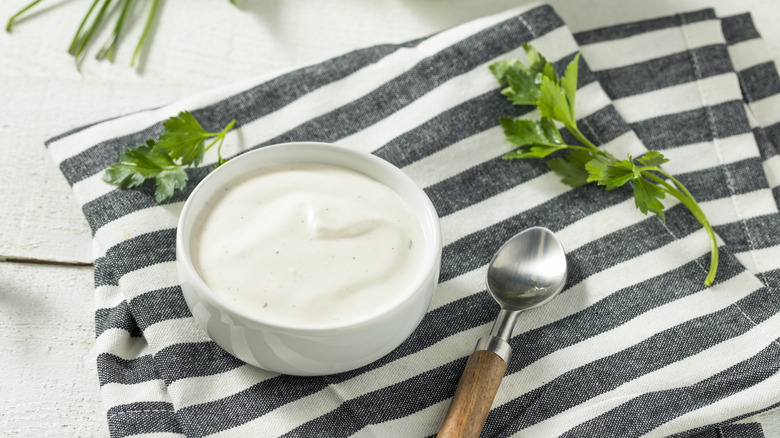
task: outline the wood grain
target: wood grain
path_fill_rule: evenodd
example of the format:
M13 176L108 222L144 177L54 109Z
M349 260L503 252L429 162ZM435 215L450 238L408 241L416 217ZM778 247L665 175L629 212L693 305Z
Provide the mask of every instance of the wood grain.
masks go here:
M470 355L447 413L437 436L441 438L474 438L479 437L506 369L507 363L500 357L491 351L479 350Z
M48 266L4 262L0 265L0 375L0 435L30 437L55 436L108 436L107 424L101 406L94 347L94 310L93 271L91 267Z
M4 158L0 162L0 189L3 214L0 214L0 258L27 258L65 262L90 263L92 259L90 230L70 187L44 147L44 141L50 137L83 124L167 102L193 89L187 88L128 83L119 94L115 85L94 80L74 79L11 77L0 77L0 101L13 103L9 105L0 105L0 136L5 140L2 150ZM122 95L126 92L136 92L135 99Z

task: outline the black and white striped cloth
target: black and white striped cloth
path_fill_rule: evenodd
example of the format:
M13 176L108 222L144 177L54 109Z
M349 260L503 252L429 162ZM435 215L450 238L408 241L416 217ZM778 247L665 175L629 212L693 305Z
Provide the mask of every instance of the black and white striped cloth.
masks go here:
M763 436L760 424L738 421L780 404L780 79L748 14L720 19L707 10L572 34L550 6L534 5L480 19L408 44L368 47L319 64L210 91L163 107L91 125L51 139L47 145L81 203L94 235L98 372L111 436L328 437L423 437L435 434L475 340L487 332L498 310L484 288L485 266L493 252L510 236L529 226L543 225L557 232L569 254L570 276L566 289L552 304L522 314L511 343L515 352L483 432L485 437ZM379 361L352 372L322 377L290 377L260 370L229 356L196 327L180 293L174 261L175 227L184 199L211 166L191 170L188 188L165 205L156 206L150 186L124 191L101 182L102 172L123 151L161 133L162 120L190 109L208 131L218 130L234 118L238 122L225 143L235 152L276 143L301 140L332 142L376 154L401 168L426 190L440 215L444 244L441 280L426 318L406 342ZM534 115L530 108L509 105L486 66L497 60L522 56L521 43L531 42L560 69L582 50L577 108L578 123L585 134L620 157L656 148L672 160L665 167L694 193L722 239L720 268L715 287L702 287L709 260L708 236L683 206L668 202L667 222L636 211L630 186L609 193L592 186L570 189L539 160L504 161L499 157L509 149L497 121L501 115Z

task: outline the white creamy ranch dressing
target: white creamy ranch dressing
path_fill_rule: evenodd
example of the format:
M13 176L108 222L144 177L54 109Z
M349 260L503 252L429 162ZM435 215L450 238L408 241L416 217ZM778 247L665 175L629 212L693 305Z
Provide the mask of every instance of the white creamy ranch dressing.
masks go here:
M422 229L413 212L392 189L364 175L344 168L319 164L291 164L265 167L236 180L210 201L197 223L193 237L193 256L195 267L204 281L214 292L235 303L246 312L273 323L314 328L341 325L364 318L398 302L419 279L424 253Z

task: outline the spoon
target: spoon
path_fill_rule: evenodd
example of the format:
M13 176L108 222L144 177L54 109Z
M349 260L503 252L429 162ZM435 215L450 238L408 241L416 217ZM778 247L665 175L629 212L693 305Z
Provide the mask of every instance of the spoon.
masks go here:
M567 276L566 256L563 247L552 231L542 227L532 227L519 233L503 244L493 257L489 265L486 278L488 291L502 308L488 336L480 338L474 351L469 358L437 437L442 438L477 438L480 434L505 371L511 354L509 342L519 312L543 305L553 299L564 287Z

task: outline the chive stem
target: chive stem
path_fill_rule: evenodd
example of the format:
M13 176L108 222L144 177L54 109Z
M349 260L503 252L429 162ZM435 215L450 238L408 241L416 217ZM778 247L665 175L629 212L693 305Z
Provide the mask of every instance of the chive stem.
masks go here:
M86 47L92 38L95 32L99 26L112 0L104 0L104 1L98 13L83 37L79 41L74 56L77 69L79 66L80 58Z
M74 36L68 49L68 53L75 56L77 45L80 38L81 33L85 25L92 13L95 8L99 2L99 0L94 0L86 14L82 20Z
M115 55L115 49L118 43L121 32L124 25L125 19L128 14L129 8L131 4L131 0L122 0L123 2L121 11L118 19L111 36L109 38L97 54L95 59L104 59L106 58L113 62Z
M26 6L15 14L8 20L6 28L6 32L10 33L13 25L16 19L28 10L30 9L42 1L43 0L34 0L34 1Z
M152 0L152 2L143 31L140 37L134 52L131 62L131 66L135 66L135 62L143 47L149 32L157 10L158 4L158 0Z

